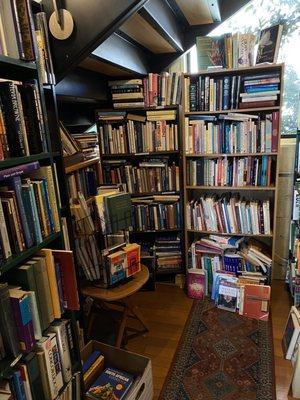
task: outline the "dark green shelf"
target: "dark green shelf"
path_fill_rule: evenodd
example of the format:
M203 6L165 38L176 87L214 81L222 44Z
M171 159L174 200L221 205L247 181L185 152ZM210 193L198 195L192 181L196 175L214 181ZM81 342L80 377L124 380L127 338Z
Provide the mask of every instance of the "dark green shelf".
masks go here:
M43 242L36 246L34 246L24 251L19 254L13 256L8 260L0 266L0 275L8 271L24 261L28 258L30 257L40 250L48 245L55 240L61 237L61 232L59 232L51 235L46 238Z
M20 354L16 357L12 357L14 356L7 357L4 359L0 361L0 379L4 377L4 375L8 373L10 369L11 368L20 360L23 354Z
M43 160L48 159L51 157L50 153L41 153L39 154L21 157L9 158L2 161L0 161L0 169L7 168L24 164L31 162Z
M3 55L0 55L0 66L3 67L3 66L8 67L16 67L22 69L37 70L37 66L35 62L26 61L18 59L17 59Z

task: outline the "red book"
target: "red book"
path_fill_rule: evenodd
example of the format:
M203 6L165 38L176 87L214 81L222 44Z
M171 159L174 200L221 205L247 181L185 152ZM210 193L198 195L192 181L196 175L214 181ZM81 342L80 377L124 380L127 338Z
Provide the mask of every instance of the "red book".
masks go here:
M73 252L65 250L52 250L53 255L55 263L59 263L61 273L63 294L64 306L65 309L74 311L80 309L76 276L75 272L75 268L73 256Z
M251 102L240 102L239 105L239 109L256 108L271 107L275 106L276 101L274 100L269 100L269 101Z
M265 321L268 320L269 314L269 305L271 289L270 286L260 285L245 285L244 290L244 298L243 315L247 316L247 317Z
M123 248L123 250L126 254L126 264L125 262L126 268L126 277L129 277L141 271L140 254L140 245L133 243L134 244L129 244Z
M153 103L149 105L151 106L157 106L158 104L158 74L154 73L152 76L153 78L152 82L153 96Z
M206 289L205 274L204 270L198 269L190 269L188 270L187 279L187 287L188 295L189 297L194 299L203 300L204 298Z
M278 144L279 128L279 112L277 111L272 113L272 132L271 147L271 151L273 152L277 152L278 148Z

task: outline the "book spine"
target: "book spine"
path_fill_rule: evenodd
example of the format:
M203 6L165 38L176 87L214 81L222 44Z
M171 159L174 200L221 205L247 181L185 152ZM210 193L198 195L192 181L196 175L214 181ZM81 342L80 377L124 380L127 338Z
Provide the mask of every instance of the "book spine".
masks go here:
M30 163L24 164L14 167L6 169L0 171L0 181L6 180L6 179L10 178L24 174L27 174L36 170L40 168L40 165L38 161Z
M224 110L228 110L230 106L230 78L229 76L225 76L223 79L223 96L222 94L223 99L223 103L222 107Z

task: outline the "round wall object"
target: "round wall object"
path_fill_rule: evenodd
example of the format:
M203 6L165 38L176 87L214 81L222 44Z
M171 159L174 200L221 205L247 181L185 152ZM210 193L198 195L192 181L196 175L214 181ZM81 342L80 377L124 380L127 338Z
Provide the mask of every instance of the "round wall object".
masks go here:
M61 24L59 24L57 20L57 16L56 12L53 12L49 20L49 28L51 33L55 38L59 40L63 40L68 39L71 35L73 31L74 27L74 23L73 18L71 14L68 10L64 9L59 9Z

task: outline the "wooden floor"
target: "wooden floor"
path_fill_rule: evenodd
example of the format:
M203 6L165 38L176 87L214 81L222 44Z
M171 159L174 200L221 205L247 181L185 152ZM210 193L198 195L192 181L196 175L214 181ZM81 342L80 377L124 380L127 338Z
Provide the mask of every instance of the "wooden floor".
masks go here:
M183 291L177 287L159 284L155 292L142 292L135 295L135 301L149 326L150 331L147 335L131 340L127 345L127 349L144 355L150 357L152 361L154 382L154 399L157 400L169 368L175 351L192 304L192 300L186 297ZM288 393L291 377L292 369L289 361L283 359L281 347L281 339L284 326L290 307L288 295L284 288L283 281L274 281L272 288L272 314L274 345L275 365L277 400L283 400L292 399L292 397L288 397Z

